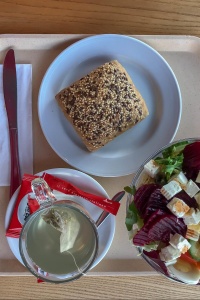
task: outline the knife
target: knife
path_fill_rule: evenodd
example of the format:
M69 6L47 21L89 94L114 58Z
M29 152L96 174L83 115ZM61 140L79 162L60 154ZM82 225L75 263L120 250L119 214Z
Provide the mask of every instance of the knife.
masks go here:
M7 53L4 60L3 67L3 90L6 109L7 113L9 129L10 146L11 166L10 189L10 199L14 193L21 183L20 167L19 163L18 146L18 140L17 117L17 87L16 70L14 50L10 49Z

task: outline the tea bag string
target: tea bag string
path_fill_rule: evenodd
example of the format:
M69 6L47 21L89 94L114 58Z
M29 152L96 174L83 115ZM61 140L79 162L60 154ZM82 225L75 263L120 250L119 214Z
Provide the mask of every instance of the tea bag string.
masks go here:
M81 271L79 267L76 262L76 260L73 254L68 250L66 250L72 257L75 265L77 268L78 272L82 275L87 276L87 274Z

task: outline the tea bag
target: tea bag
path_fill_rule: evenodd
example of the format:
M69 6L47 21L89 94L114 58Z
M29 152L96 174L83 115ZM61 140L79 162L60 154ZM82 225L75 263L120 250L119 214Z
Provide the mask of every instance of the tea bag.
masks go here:
M57 230L61 232L60 239L60 252L68 251L69 249L73 248L75 242L79 232L80 228L80 224L75 216L73 212L69 211L61 212L60 211L53 208L50 208L47 212L42 215L42 217L45 222L49 224Z
M48 224L49 224L57 230L58 230L62 232L63 231L65 226L68 219L68 213L67 215L63 217L58 211L53 208L51 208L46 211L48 212L43 213L42 216L43 220Z

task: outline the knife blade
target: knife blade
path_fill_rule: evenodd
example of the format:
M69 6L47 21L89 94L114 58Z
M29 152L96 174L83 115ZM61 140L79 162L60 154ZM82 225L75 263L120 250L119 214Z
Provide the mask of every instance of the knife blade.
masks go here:
M14 49L10 49L6 54L3 65L3 89L5 105L7 113L8 122L9 128L10 150L11 163L10 192L10 199L13 194L19 186L21 182L20 168L18 150L18 139L17 116L17 86L16 69Z

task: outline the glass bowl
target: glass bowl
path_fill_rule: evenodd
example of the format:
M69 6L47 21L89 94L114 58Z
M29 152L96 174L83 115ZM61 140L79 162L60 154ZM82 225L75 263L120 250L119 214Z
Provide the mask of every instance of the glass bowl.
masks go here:
M154 256L154 252L149 252L143 251L142 247L138 246L134 246L138 251L141 257L156 271L160 274L173 281L184 284L189 284L185 282L176 277L173 273L169 271L168 267L166 267L165 263L161 261L161 260ZM198 141L200 141L200 138L187 138L183 139L180 139L170 143L161 148L154 153L145 160L136 173L131 183L130 187L136 187L136 191L143 181L145 184L146 176L144 171L144 167L151 159L155 159L157 157L162 157L162 152L167 148L177 143L187 141L191 143ZM127 197L126 207L126 211L128 211L129 206L133 200L133 196L129 193ZM200 285L200 282L196 283L194 284Z

